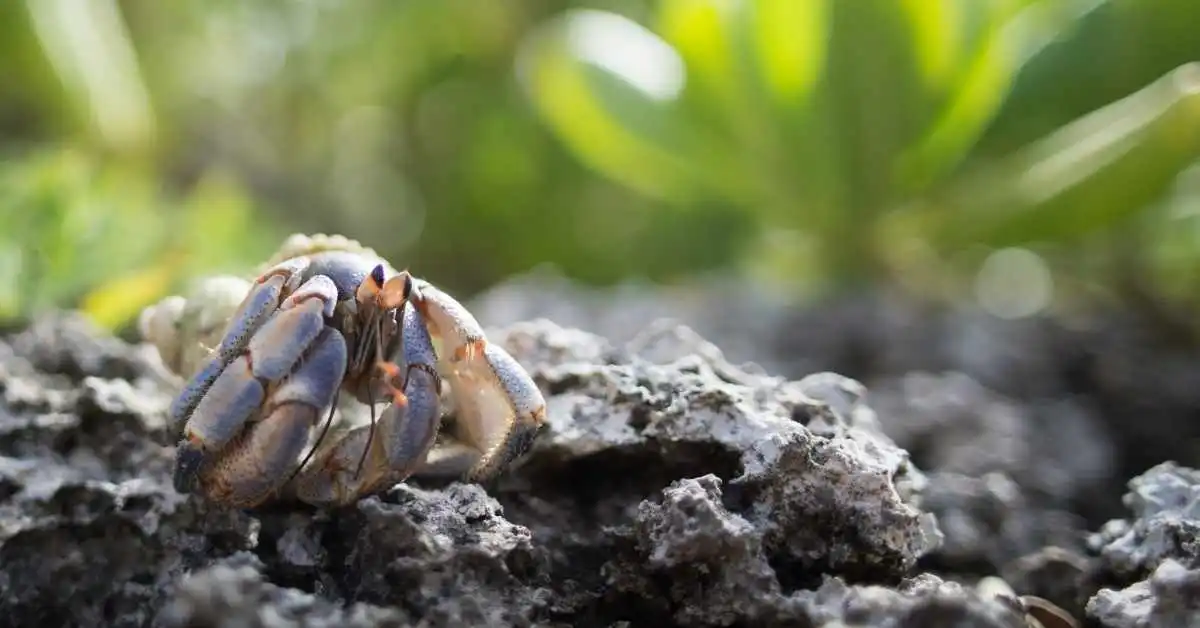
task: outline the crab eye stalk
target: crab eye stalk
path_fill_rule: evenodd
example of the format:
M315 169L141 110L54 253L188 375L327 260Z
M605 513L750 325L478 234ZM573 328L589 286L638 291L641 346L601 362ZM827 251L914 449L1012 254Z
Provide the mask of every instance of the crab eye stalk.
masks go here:
M408 300L413 291L413 280L411 275L406 270L401 272L389 279L384 283L379 295L379 304L386 309L392 309L400 307L404 302Z
M413 290L413 280L411 275L406 271L402 273L404 279L403 290L403 298L406 300L411 297Z
M383 265L376 265L367 277L362 280L356 291L356 300L361 303L368 303L378 300L385 284L385 277Z

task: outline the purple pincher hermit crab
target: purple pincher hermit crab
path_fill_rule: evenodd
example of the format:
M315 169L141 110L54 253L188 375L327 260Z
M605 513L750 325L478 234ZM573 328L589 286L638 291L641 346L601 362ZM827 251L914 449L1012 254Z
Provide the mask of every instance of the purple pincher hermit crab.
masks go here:
M428 282L392 268L369 248L312 250L278 261L251 283L248 292L226 324L218 345L187 379L170 408L171 423L181 436L175 459L175 489L234 507L249 508L283 496L323 507L344 505L387 489L424 467L442 424L443 385L448 383L455 410L455 443L439 444L440 458L478 482L494 476L529 449L545 417L546 401L528 373L502 347L488 342L480 325L463 305ZM331 415L343 391L371 408L371 421L323 441L329 420L304 461L297 463L328 411ZM377 418L373 408L380 402L388 405Z

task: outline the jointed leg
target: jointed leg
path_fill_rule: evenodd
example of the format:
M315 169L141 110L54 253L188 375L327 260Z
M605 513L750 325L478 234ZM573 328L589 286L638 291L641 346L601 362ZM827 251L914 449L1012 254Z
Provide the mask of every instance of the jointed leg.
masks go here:
M368 425L356 427L316 456L294 481L292 490L299 499L317 505L342 505L387 488L405 479L422 463L437 434L440 417L440 380L435 367L436 355L424 319L414 307L404 305L402 318L403 349L398 364L383 364L379 366L398 386L393 391L392 403L383 413L374 430Z
M304 260L298 259L286 262L267 272L256 280L253 287L226 326L221 344L216 349L211 357L199 371L191 376L173 402L169 412L173 427L176 432L182 429L198 404L223 370L240 355L247 345L252 335L276 312L284 295L295 289L298 278L308 263Z
M540 391L522 367L498 345L486 344L482 360L453 366L447 376L455 396L457 421L454 436L460 443L475 451L474 460L461 459L454 464L461 466L470 461L466 476L469 480L482 481L491 478L528 451L545 419L545 401ZM443 464L450 461L443 457Z
M455 438L458 442L439 447L430 457L430 464L422 473L438 474L465 468L467 479L484 480L496 474L528 450L545 418L545 400L536 385L515 359L500 347L487 342L483 329L472 315L457 300L423 281L410 297L443 342L443 351L450 356L441 363L441 371L450 385L457 408Z
M200 476L204 494L210 498L235 506L246 507L257 505L276 491L291 477L300 456L308 442L312 427L322 418L325 410L332 404L340 385L347 358L347 347L340 333L326 327L314 346L292 374L269 395L261 421L252 424L238 439L223 450Z
M191 407L180 417L184 422L184 436L177 449L175 485L179 492L190 492L195 489L203 467L236 436L240 435L245 422L255 417L266 399L268 387L287 376L301 357L325 330L325 318L331 315L337 298L336 288L327 277L317 276L310 279L284 300L273 313L260 314L276 293L275 279L269 277L246 300L247 307L230 323L230 330L210 365L194 378L177 400L180 407ZM201 376L208 377L208 373L216 373L206 386ZM319 362L315 368L338 368L334 365L322 367ZM185 401L196 396L197 402ZM340 378L342 369L335 373Z

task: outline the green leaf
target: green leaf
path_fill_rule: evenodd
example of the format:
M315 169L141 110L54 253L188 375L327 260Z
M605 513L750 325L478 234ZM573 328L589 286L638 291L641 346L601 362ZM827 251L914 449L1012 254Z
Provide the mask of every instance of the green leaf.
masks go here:
M722 100L731 97L731 88L738 83L736 44L732 16L741 3L722 2L718 0L661 0L657 17L657 31L674 47L686 66L689 82L698 87L710 97L715 97Z
M968 8L958 0L898 0L909 25L918 69L925 84L932 90L947 89L957 75L958 65L955 61L961 58L966 38L962 22Z
M722 177L696 165L702 154L685 124L674 112L672 104L684 86L685 72L680 57L670 46L648 30L623 17L597 10L571 11L543 25L525 41L517 67L526 93L548 125L582 162L605 175L648 196L666 200L687 201L711 193Z
M807 100L823 74L826 57L830 7L827 0L757 0L752 3L753 19L748 25L752 42L756 51L762 80L768 91L778 102L797 105Z
M165 264L126 274L102 283L88 292L81 301L80 310L97 324L107 329L115 330L137 317L142 310L167 294L178 269L175 265Z
M913 21L919 58L926 75L936 83L950 77L950 69L932 59L934 55L949 53L937 43L952 37L934 30L935 26L956 33L961 41L970 38L970 47L950 93L925 136L901 156L897 166L899 184L909 189L922 189L960 162L975 144L1001 108L1023 66L1080 16L1101 4L1104 0L989 0L972 5L980 15L958 9L953 16L938 1L927 4L909 0L905 5ZM978 33L969 32L971 20L983 21ZM962 55L963 49L950 54Z
M825 66L830 10L828 0L752 0L745 2L730 2L722 0L664 0L659 5L656 30L677 50L687 67L689 82L696 85L710 98L715 98L736 109L745 106L747 92L760 92L783 104L796 105L806 100L822 75Z
M1071 123L1017 154L1005 165L979 179L958 194L965 210L956 213L941 237L951 242L972 242L978 239L997 245L1014 245L1033 240L1071 240L1110 226L1158 201L1171 187L1179 174L1200 157L1200 63L1184 65L1139 91Z
M271 253L269 242L280 241L279 235L257 223L254 205L234 178L220 171L214 170L206 173L195 186L182 206L175 232L179 238L177 249L185 254L188 274L228 272L244 272L254 264L266 259Z

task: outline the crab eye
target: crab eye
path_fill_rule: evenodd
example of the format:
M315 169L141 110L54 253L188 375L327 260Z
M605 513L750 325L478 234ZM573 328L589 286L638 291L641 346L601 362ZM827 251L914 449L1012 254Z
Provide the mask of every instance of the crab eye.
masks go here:
M406 300L410 297L413 291L413 280L411 275L405 272L405 281L403 291L403 295Z
M383 286L385 279L385 273L382 264L379 264L374 267L370 275L377 288L381 288Z

